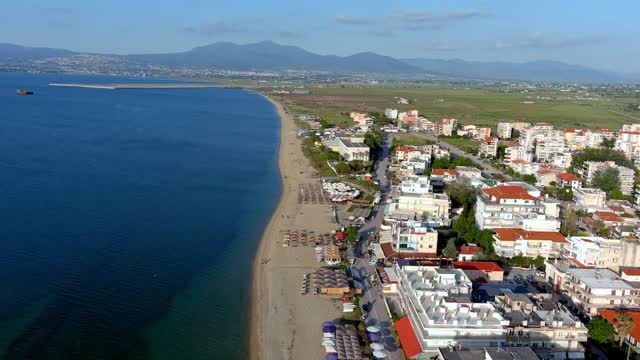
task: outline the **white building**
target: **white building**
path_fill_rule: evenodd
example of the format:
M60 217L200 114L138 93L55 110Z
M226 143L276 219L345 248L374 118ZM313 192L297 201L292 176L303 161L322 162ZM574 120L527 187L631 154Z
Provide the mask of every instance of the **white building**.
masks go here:
M480 229L507 228L517 228L530 231L559 231L560 227L558 202L543 198L538 189L526 183L514 182L483 189L476 202L476 224Z
M604 208L606 201L606 193L600 189L592 188L574 188L573 191L574 200L578 208L583 209L597 209Z
M456 128L458 123L456 119L446 118L444 118L440 121L436 122L435 127L435 135L438 136L452 136Z
M397 196L387 206L385 210L388 217L392 219L403 220L410 220L423 219L430 227L447 226L450 222L450 209L451 205L449 197L445 194L430 193L420 194L412 194L408 193Z
M513 127L511 123L501 122L497 124L497 136L501 139L510 139L512 136Z
M635 268L640 266L640 245L636 239L607 239L600 237L596 237L574 236L567 239L565 246L564 257L585 266L599 268L607 268L617 272L623 267L631 267Z
M403 254L428 254L434 257L437 253L438 235L436 230L427 226L427 224L420 221L400 221L396 222L391 222L391 240L390 242L393 252Z
M557 262L553 264L547 262L545 272L549 282L561 293L566 296L576 310L587 316L592 317L598 315L598 309L627 308L638 308L638 289L622 279L618 274L609 269L573 268L562 262Z
M534 258L540 256L546 259L553 258L560 258L563 252L566 241L565 236L558 232L536 231L528 231L520 229L508 228L495 228L494 241L494 247L495 253L501 256L509 258L519 255Z
M619 173L620 187L622 194L629 195L633 192L633 187L635 174L633 170L624 166L620 166L611 161L600 162L590 161L583 162L582 177L591 185L596 172L605 170L608 168L613 168L617 169Z
M472 283L462 270L456 269L442 269L434 267L412 266L405 266L395 265L400 279L400 299L423 352L433 354L441 347L455 346L474 347L499 346L504 342L505 334L503 327L504 320L491 303L475 303L471 301L470 296Z
M344 138L339 138L339 153L348 161L360 160L365 161L369 161L370 149L366 144L357 142Z
M398 118L398 109L394 109L389 108L385 109L385 114L386 118L390 119L394 119L394 120Z
M415 176L409 178L405 180L400 183L399 188L401 194L424 194L431 193L433 189L430 183L430 180L428 176Z

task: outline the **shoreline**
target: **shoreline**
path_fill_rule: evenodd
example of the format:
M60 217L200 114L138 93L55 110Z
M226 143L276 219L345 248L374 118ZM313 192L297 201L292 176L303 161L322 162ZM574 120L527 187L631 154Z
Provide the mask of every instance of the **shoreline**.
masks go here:
M329 233L336 228L331 219L331 209L329 204L301 204L298 200L299 186L307 184L320 184L319 176L302 152L301 141L297 135L297 127L291 115L286 113L283 105L266 95L253 91L269 101L274 107L280 119L280 142L278 150L278 163L281 179L281 194L276 208L263 232L254 257L251 282L249 328L249 359L271 360L313 358L324 358L324 350L319 344L322 334L320 325L324 321L342 317L341 308L323 296L302 295L300 291L302 276L320 267L315 259L313 246L282 247L283 230L302 230L313 231L317 234Z

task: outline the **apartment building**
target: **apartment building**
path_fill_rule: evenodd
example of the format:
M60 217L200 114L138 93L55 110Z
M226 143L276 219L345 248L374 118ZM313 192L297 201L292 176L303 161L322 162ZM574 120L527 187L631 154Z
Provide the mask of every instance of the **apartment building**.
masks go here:
M385 117L388 119L393 119L393 120L397 119L398 115L398 109L385 108Z
M400 162L420 157L422 155L422 151L418 148L411 146L400 146L395 149L395 152L394 156L396 160Z
M624 130L625 124L622 131L619 132L614 145L614 149L620 151L624 153L627 158L633 159L638 151L640 151L640 131L636 130ZM639 124L637 124L631 124L632 127Z
M400 183L398 189L400 190L400 194L425 194L433 192L433 188L430 183L430 178L427 176L414 176L408 178Z
M533 161L533 153L530 148L517 142L513 142L508 146L506 147L505 151L505 155L504 159L506 163L512 163L523 162L527 163Z
M559 212L558 203L550 199L546 199L541 196L540 190L528 184L520 182L514 182L483 189L476 202L476 209L475 213L477 226L481 229L510 228L518 228L529 231L550 231L554 232L560 230L560 223L558 219Z
M533 350L527 347L493 347L471 348L462 348L444 347L439 349L437 360L442 360L540 360L540 359Z
M420 221L399 221L391 223L391 235L389 244L391 249L399 258L414 257L418 255L425 257L436 256L437 252L438 234L436 230L427 226L427 224ZM385 242L380 241L384 251L384 247Z
M365 161L369 161L370 151L369 147L365 143L355 142L346 138L338 138L339 144L339 153L343 156L345 160L350 161L358 160Z
M423 353L435 354L440 347L456 346L475 347L498 346L504 344L503 318L490 303L473 303L470 298L472 283L462 270L456 269L444 269L433 267L405 265L401 262L395 266L400 280L399 285L400 299L411 326L398 331L401 338L406 337L405 332L412 332L409 336L416 338Z
M624 280L616 273L609 269L573 268L563 262L545 263L545 272L549 282L562 294L570 301L571 306L584 315L591 317L596 316L599 309L634 308L639 308L638 297L639 289Z
M564 256L572 261L575 260L584 266L598 268L608 268L614 271L618 271L622 263L623 245L621 239L607 239L600 237L573 236L568 238L564 248Z
M438 136L452 136L454 132L454 131L457 127L458 123L456 119L446 118L444 118L440 121L436 122L435 127L435 135Z
M484 137L480 139L480 143L478 151L478 156L483 157L489 158L493 158L497 157L498 139L493 137Z
M633 190L634 178L635 174L632 169L615 164L614 162L608 161L602 162L588 161L583 163L582 178L591 185L594 175L598 171L604 170L608 168L613 168L617 169L619 173L620 187L621 192L625 195L630 195Z
M457 136L466 136L470 137L474 139L481 139L485 137L491 137L491 128L487 127L483 127L474 125L465 125L457 130Z
M556 154L562 154L570 152L569 148L562 133L554 132L540 134L536 136L535 157L539 162L552 162Z
M497 124L497 131L496 135L501 139L509 139L512 137L513 127L511 123L503 122L501 122Z
M588 329L579 319L571 314L563 307L552 301L550 294L525 294L508 292L495 297L495 307L509 323L506 327L506 337L505 346L525 347L530 348L543 360L562 359L581 359L585 357L584 348L581 343L587 340Z
M577 208L582 209L595 209L604 208L606 201L606 193L600 189L592 188L574 188L573 191L574 200Z
M567 238L559 232L539 231L528 231L516 228L495 228L494 241L494 247L495 253L501 256L509 258L519 255L533 258L540 256L546 259L553 258L561 258Z
M450 222L450 213L451 203L448 195L436 193L414 194L401 194L395 197L389 205L385 208L385 212L388 217L399 220L406 220L423 219L431 226L448 226Z

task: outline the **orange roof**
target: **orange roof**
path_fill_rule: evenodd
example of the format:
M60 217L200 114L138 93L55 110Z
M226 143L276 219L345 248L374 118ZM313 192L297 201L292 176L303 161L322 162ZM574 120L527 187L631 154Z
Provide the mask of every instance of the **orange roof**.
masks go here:
M558 174L558 179L567 182L571 182L575 181L582 182L582 179L571 173L565 172L563 173Z
M458 174L456 170L454 169L433 169L431 173L432 175L441 176L448 175L455 176Z
M478 261L454 261L453 263L454 267L459 269L466 270L477 270L481 271L490 272L497 271L502 272L503 270L498 264L494 262Z
M599 309L598 313L611 324L615 327L616 321L617 323L616 316L619 313L624 313L629 315L632 319L634 325L629 334L633 338L637 341L640 340L640 323L640 311L624 310L603 309Z
M416 149L415 147L409 146L400 146L396 148L397 153L398 152L402 152L415 151Z
M640 276L640 268L624 268L620 270L623 273L632 276Z
M583 263L574 258L570 258L566 258L575 265L580 268L588 269L595 268L592 266L590 266Z
M608 211L596 211L595 214L599 219L605 222L620 222L620 223L624 222L624 219L616 214L612 212Z
M492 197L495 197L498 201L502 199L511 199L534 200L538 200L538 198L530 195L524 187L516 185L500 185L495 187L491 188L484 189L483 192Z
M497 239L501 241L514 241L518 239L531 240L537 240L557 242L566 242L566 237L558 232L534 231L527 231L517 228L495 228L494 230L496 233Z
M409 358L415 357L417 355L422 353L422 349L414 330L407 316L405 316L394 322L395 327L397 331L402 347L406 357Z
M625 212L624 207L623 207L620 205L609 205L608 207L615 212Z
M478 254L483 252L483 248L482 248L478 246L461 246L460 249L459 253L465 255L469 255Z
M489 144L490 144L495 140L491 137L486 136L488 137L484 137L483 141L484 139L484 143L485 142Z

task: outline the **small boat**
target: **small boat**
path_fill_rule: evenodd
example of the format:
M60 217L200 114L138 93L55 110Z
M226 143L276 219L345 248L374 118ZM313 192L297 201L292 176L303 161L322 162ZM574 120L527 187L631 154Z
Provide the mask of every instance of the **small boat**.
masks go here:
M33 91L20 89L21 90L16 90L16 94L19 95L33 95Z

